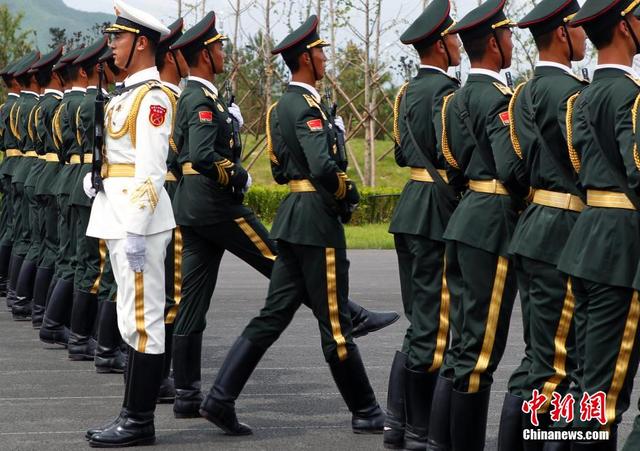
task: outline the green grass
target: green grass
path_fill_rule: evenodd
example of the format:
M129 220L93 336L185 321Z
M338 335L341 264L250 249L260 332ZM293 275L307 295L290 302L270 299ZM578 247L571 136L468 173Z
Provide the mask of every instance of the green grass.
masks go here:
M348 249L394 249L393 235L388 233L388 224L366 224L368 225L354 226L346 226L345 231L347 242Z
M409 177L409 172L407 168L401 168L396 165L392 151L387 156L380 161L376 161L376 187L382 187L396 189L399 193ZM265 150L257 159L250 171L255 184L266 186L275 185L271 175L270 165L271 164ZM364 154L365 144L364 139L358 138L353 138L348 142L348 146L353 152L363 171L364 169ZM380 157L387 151L392 148L393 144L391 140L380 140L376 142L376 158ZM244 135L244 152L245 158L256 143L256 138L251 135ZM351 179L357 182L359 186L363 185L361 180L354 168L353 162L351 162L348 174ZM256 157L258 150L257 150L244 161L245 168ZM258 148L264 147L264 142ZM259 141L263 136L258 136Z

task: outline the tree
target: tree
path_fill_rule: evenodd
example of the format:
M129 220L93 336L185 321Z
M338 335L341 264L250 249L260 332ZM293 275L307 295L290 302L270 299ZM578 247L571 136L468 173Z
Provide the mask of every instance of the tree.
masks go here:
M23 30L21 26L24 15L21 12L14 15L10 12L7 5L0 5L0 68L4 68L9 63L16 60L33 49L28 37L33 32L30 30ZM0 86L0 98L4 102L6 86Z
M103 36L103 29L110 24L107 22L103 23L96 23L83 31L76 31L71 36L67 36L67 29L55 27L49 28L50 40L49 48L53 50L62 44L67 49L75 48L82 45L87 46Z

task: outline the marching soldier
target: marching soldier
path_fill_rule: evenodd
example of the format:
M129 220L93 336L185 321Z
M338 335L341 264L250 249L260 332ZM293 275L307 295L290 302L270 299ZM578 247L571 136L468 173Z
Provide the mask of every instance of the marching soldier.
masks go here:
M39 84L43 87L44 91L33 117L34 122L33 126L36 139L36 150L39 159L43 160L41 171L34 165L27 181L29 185L33 183L33 197L37 205L34 209L34 214L38 218L37 227L32 231L32 235L38 234L39 248L34 251L34 261L36 268L28 287L30 289L32 325L36 328L40 327L44 314L46 298L52 274L57 248L57 207L51 189L60 165L53 136L52 122L55 112L62 98L64 86L64 82L58 70L53 69L62 56L62 45L44 57L34 67Z
M86 80L80 76L80 67L74 62L84 49L80 48L69 52L58 62L69 87L65 92L58 108L54 114L52 127L55 140L58 144L60 162L65 164L60 168L54 187L58 209L58 251L56 256L55 271L47 295L46 308L39 334L40 340L46 344L67 347L68 341L68 329L73 299L73 282L75 263L74 231L76 222L71 210L69 202L70 190L80 168L80 162L77 149L80 145L78 141L78 132L75 119L80 104L86 93ZM76 154L75 159L71 154Z
M402 43L414 46L420 57L420 67L416 77L402 86L396 98L394 111L395 153L396 163L402 167L411 167L411 179L404 189L391 221L390 230L394 237L400 272L401 290L405 313L411 325L405 334L402 350L396 352L389 377L387 412L384 434L384 445L388 448L425 449L433 393L448 341L450 293L446 284L443 234L450 216L457 203L456 193L447 183L440 143L442 125L441 110L443 98L459 88L459 81L448 76L447 69L460 64L460 44L457 35L444 33L452 24L449 0L434 0L403 34L400 39Z
M547 0L538 5L518 23L518 27L531 30L539 52L539 59L532 80L517 87L509 107L511 138L514 150L525 166L527 179L535 192L532 203L520 216L510 247L516 270L524 323L525 355L520 366L512 374L502 408L498 446L500 450L522 449L522 428L532 428L528 415L522 413L522 402L530 398L533 389L538 390L550 401L554 392L565 394L568 390L577 362L573 329L574 299L570 279L556 268L561 250L584 204L585 197L571 165L570 146L558 144L566 142L566 117L568 100L585 87L586 83L571 73L571 62L584 59L586 36L581 27L570 27L566 24L579 9L578 1L562 2ZM540 411L539 419L544 427L550 423L547 402ZM543 442L525 444L528 449L542 449Z
M266 303L259 316L253 319L229 351L210 391L200 408L200 413L228 434L237 435L252 434L251 428L237 421L234 403L260 359L288 325L301 303L306 297L319 324L323 352L341 394L352 414L352 428L355 433L378 433L382 430L385 417L376 400L357 347L351 334L352 321L348 305L348 264L343 225L359 201L357 189L344 172L346 164L335 151L336 133L314 85L323 78L326 58L322 49L329 44L318 36L318 19L314 15L273 49L272 54L281 54L292 73L292 81L282 99L269 109L267 118L268 148L275 180L280 184L289 184L292 193L282 202L275 219L270 238L277 240L279 253L273 267ZM226 117L221 110L200 109L191 120L208 124L210 117L222 132ZM214 51L220 65L222 51L219 45ZM186 99L186 90L180 101Z
M93 203L87 232L88 236L106 240L113 272L117 285L117 311L119 329L128 349L128 358L123 407L117 418L99 429L91 429L86 433L91 447L131 446L149 444L155 442L154 411L162 376L165 342L164 331L164 261L172 230L175 226L170 200L163 186L167 171L166 164L174 112L172 103L163 90L155 63L155 50L162 35L171 31L154 17L119 0L114 0L118 20L105 30L113 35L111 46L116 65L129 73L123 88L110 101L106 109L104 157L101 180L91 174L84 176L93 179L93 186L99 189Z
M245 193L251 183L250 176L241 164L241 149L233 143L232 121L237 120L242 126L242 116L237 105L226 106L213 83L216 75L223 72L224 53L221 44L226 38L215 29L215 14L211 11L205 18L182 36L170 49L180 51L189 65L190 79L180 97L174 135L183 176L179 182L173 205L183 244L181 295L174 328L173 366L176 394L174 413L177 418L198 417L202 394L200 388L200 371L202 336L206 323L205 319L215 287L220 262L225 251L230 251L267 277L271 275L277 251L265 227L242 202ZM348 307L361 335L382 328L398 319L398 314L370 312L350 301Z
M461 293L459 305L452 310L452 322L459 331L460 341L449 353L454 384L449 403L436 404L432 415L443 416L450 415L451 445L454 450L482 450L484 446L490 390L494 372L504 353L512 308L516 293L515 271L508 257L508 244L528 189L523 182L524 170L511 145L509 133L510 120L508 107L512 92L503 82L499 71L510 66L512 53L511 30L513 23L505 17L503 10L505 0L489 0L470 12L448 32L459 33L471 64L470 73L465 87L444 99L443 110L442 151L449 165L449 181L457 185L467 181L469 189L452 215L444 235L447 242L447 280L452 293Z
M631 68L634 56L640 52L640 20L632 14L638 3L630 0L588 1L570 22L570 26L582 26L598 53L598 61L591 84L573 98L568 120L571 152L582 185L587 191L587 207L579 216L568 238L557 267L570 276L576 301L576 311L585 312L585 320L576 323L576 337L580 345L579 364L583 368L580 387L584 397L602 392L606 395L606 424L576 418L573 424L592 431L604 429L610 432L608 441L574 443L573 449L616 449L617 426L629 405L633 378L638 366L638 346L637 329L640 316L640 300L633 284L640 257L640 224L637 211L640 207L640 173L637 150L633 134L637 112L640 81Z

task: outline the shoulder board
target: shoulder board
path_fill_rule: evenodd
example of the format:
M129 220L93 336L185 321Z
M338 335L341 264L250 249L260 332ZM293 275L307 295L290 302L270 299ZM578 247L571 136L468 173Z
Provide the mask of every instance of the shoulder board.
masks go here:
M589 84L589 81L577 75L572 72L567 72L567 74L579 81L581 83L587 85L585 84Z
M627 74L626 75L627 77L637 85L640 86L640 78L632 76L633 75Z
M501 83L495 82L493 84L503 95L507 96L511 96L513 95L513 91L507 86Z
M53 97L57 100L59 101L62 100L62 96L60 96L56 94L54 94Z
M161 82L154 80L149 80L151 81L148 81L144 84L150 89L161 89L163 86Z
M217 97L214 93L207 89L203 87L202 89L204 93L205 96L215 101L217 101Z
M310 107L315 108L313 107L318 107L318 103L314 97L312 95L308 94L303 94L303 96L309 105Z

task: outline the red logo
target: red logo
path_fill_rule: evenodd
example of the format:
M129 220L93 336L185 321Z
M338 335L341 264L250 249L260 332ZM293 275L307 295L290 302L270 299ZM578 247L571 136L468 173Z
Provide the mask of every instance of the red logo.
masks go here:
M314 119L307 121L307 125L311 131L322 131L323 129L323 124L321 119Z
M539 390L533 389L532 396L531 400L522 402L521 411L526 414L530 414L530 421L533 426L539 426L538 415L538 411L545 405L547 401L547 397L539 392Z
M506 111L501 113L500 112L499 116L502 122L502 124L506 126L510 124L510 115L508 111Z
M199 114L199 118L201 123L203 122L210 123L213 121L213 112L211 111L201 111L197 114Z
M156 127L163 125L166 117L167 109L159 105L151 105L150 108L149 119L150 123Z

